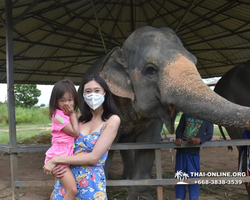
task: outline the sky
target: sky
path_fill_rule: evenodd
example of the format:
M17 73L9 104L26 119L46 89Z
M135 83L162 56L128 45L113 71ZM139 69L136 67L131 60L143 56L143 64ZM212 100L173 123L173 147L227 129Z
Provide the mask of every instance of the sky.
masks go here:
M44 105L48 106L51 93L53 86L54 85L37 85L37 87L40 91L41 89L41 96L39 97L39 101L37 105L46 104ZM0 102L4 102L7 95L7 84L0 84ZM219 79L219 77L215 78L204 79L202 80L206 83L212 81L216 79ZM75 88L78 89L78 87Z

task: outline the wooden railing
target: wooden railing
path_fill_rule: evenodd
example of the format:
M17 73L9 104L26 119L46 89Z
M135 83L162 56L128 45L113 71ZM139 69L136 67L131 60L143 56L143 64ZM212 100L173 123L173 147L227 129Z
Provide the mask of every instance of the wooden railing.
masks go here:
M158 200L163 200L163 185L173 185L177 184L178 180L173 178L171 179L163 179L162 174L161 149L170 148L180 148L201 147L232 146L243 146L250 145L250 140L239 139L241 140L215 140L207 142L201 145L195 145L185 142L181 146L177 146L172 142L147 143L132 143L112 144L111 150L128 150L135 149L154 149L155 151L156 175L156 179L127 180L107 180L107 186L134 186L138 185L143 186L147 185L148 186L157 186L157 192ZM45 151L51 146L49 145L19 147L13 148L7 145L0 145L0 151L4 151L9 153L13 156L17 156L17 153L22 152L32 152ZM12 180L16 189L15 191L16 193L20 187L49 186L53 187L52 186L56 183L53 181L26 181ZM240 180L243 182L250 182L250 177L215 177L211 178L202 178L202 180L207 180L211 179L216 180L216 179L221 180ZM192 184L199 180L199 178L191 178L185 182ZM17 193L15 200L19 200L19 196ZM18 172L12 171L10 173L16 173Z

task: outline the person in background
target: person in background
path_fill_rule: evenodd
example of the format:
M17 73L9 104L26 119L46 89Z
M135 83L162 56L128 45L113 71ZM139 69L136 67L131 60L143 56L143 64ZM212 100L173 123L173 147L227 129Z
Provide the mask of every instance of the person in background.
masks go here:
M211 140L213 136L214 127L212 123L199 119L197 119L187 114L183 113L180 120L179 124L176 130L176 139L174 143L177 145L182 145L184 140L196 145L202 144L206 142ZM175 173L180 170L185 173L189 175L189 178L199 178L197 177L192 177L190 172L200 172L200 154L199 156L200 149L198 146L193 148L177 148L176 154ZM189 187L189 194L190 200L198 200L199 196L199 184L191 184L187 187ZM175 194L177 199L185 200L186 194L186 185L175 185Z

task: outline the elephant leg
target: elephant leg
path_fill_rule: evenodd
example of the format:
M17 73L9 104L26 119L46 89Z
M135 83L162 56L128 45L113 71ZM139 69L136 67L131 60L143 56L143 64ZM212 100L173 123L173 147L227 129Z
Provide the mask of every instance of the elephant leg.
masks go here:
M123 172L122 177L125 179L132 179L134 168L134 151L132 150L120 150L121 158L122 156L123 166ZM135 142L133 136L135 134L129 134L131 135L127 135L120 138L119 142L122 143L128 143Z
M134 151L132 150L120 150L120 152L123 162L123 171L122 178L127 179L132 179L134 168Z
M133 179L150 179L151 177L152 166L153 166L155 156L154 151L155 150L136 150L135 153L135 170L134 174ZM131 187L129 196L128 196L127 200L136 200L141 198L138 197L143 197L142 199L153 200L153 198L150 193L150 187L148 186L134 186L132 187Z
M125 179L132 179L133 172L134 166L134 151L132 150L121 150L120 153L122 158L123 164L123 172L122 177ZM114 150L110 150L108 156L108 157L105 163L105 173L106 179L113 179L112 176L112 175L109 170L111 165L113 156L114 154ZM120 143L129 143L134 142L133 135L134 134L130 134L130 135L123 136L116 140Z
M112 176L109 171L111 164L113 156L115 151L114 150L110 150L108 154L108 156L106 160L104 169L105 173L105 176L107 180L110 179L112 179Z
M135 163L135 167L133 177L133 179L150 179L151 177L152 166L153 166L155 155L155 151L153 150L136 150L135 153L134 159ZM160 133L163 125L161 121L159 120L154 120L150 125L147 130L143 130L143 131L138 133L138 135L136 139L136 142L159 142L160 140ZM153 198L150 193L150 186L132 186L130 190L129 197L128 195L127 200L133 200L142 199L153 200Z

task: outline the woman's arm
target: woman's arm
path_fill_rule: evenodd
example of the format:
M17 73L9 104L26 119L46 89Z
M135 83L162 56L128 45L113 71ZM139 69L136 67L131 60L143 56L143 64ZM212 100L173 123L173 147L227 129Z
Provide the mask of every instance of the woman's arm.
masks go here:
M117 134L120 123L120 118L116 115L112 115L109 119L105 125L105 126L101 135L97 141L92 152L90 153L71 156L57 156L48 161L44 167L45 171L52 171L53 168L57 165L61 164L78 165L93 165L97 163L111 145L115 138Z

